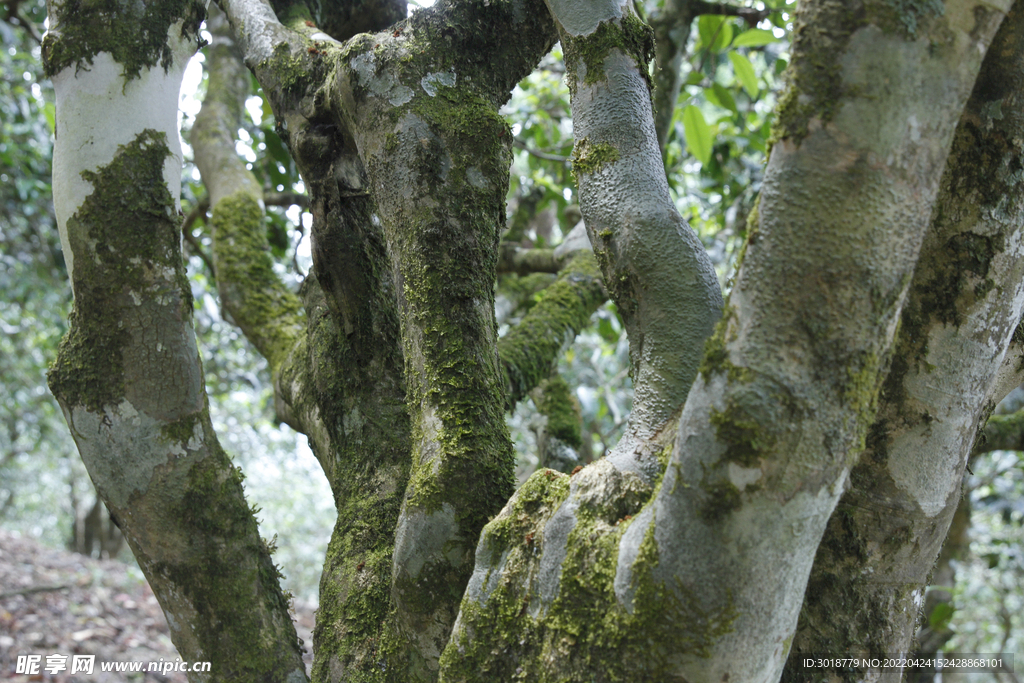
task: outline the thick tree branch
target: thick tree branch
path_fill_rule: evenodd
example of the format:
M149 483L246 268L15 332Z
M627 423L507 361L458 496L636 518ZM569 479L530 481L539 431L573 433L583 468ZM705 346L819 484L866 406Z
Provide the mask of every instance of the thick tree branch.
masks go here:
M1024 136L1024 76L1024 14L1017 5L1001 24L958 125L938 195L903 312L893 363L880 396L878 416L868 433L865 453L851 474L851 484L829 524L817 555L790 662L824 647L875 654L909 651L917 627L919 608L932 569L961 498L962 477L979 428L998 400L991 395L1024 305L1024 238L1020 227L1024 218L1024 183L1017 172L1023 158L1020 149L1010 141ZM1012 417L992 417L984 433L1001 445L1010 442ZM839 606L855 615L842 630L842 643L827 626ZM790 665L783 680L809 682L822 674ZM997 13L982 25L989 32L1001 19ZM882 674L864 667L857 676L868 678Z
M176 116L178 94L186 62L194 52L206 3L188 2L170 5L102 3L84 12L66 2L49 3L50 29L44 41L44 62L56 90L58 135L54 150L53 197L75 300L68 331L49 376L50 387L60 404L93 483L126 538L168 618L174 643L184 659L211 662L219 682L305 680L304 664L278 575L241 488L241 475L219 445L211 423L192 320L192 298L182 257L179 212L181 157Z
M546 420L543 428L538 435L538 456L540 469L547 468L567 474L574 473L582 464L580 450L583 443L580 406L565 379L555 371L548 379L542 381L530 394L537 410Z
M630 11L612 3L552 3L548 6L559 25L572 99L575 146L573 159L585 225L611 295L626 320L636 392L628 432L609 456L567 480L547 470L534 475L486 530L478 548L476 570L463 603L459 625L445 654L442 671L451 681L472 681L477 667L486 666L494 677L570 677L569 672L598 667L612 678L629 676L665 680L660 664L651 658L642 621L617 610L613 613L615 637L599 645L613 600L608 567L618 523L633 516L649 495L663 464L657 458L672 439L675 419L696 373L703 342L721 311L721 295L711 263L697 237L676 211L669 195L654 130L647 75L651 44L648 30ZM569 637L575 646L558 652L542 648L544 642L559 642ZM499 626L508 637L497 649L485 634ZM519 617L504 613L505 605L525 605ZM658 639L677 641L677 632L661 630Z
M760 10L723 3L712 3L701 0L692 0L692 8L695 15L711 15L734 16L743 19L751 28L756 27L758 23L767 18L774 10L766 7Z
M557 155L535 150L522 141L517 138L513 142L513 146L524 151L535 157L545 160L563 163L570 161L568 157Z
M512 242L501 242L497 270L498 274L515 273L519 275L527 275L531 273L558 273L561 267L561 261L555 257L554 250L548 249L524 249Z

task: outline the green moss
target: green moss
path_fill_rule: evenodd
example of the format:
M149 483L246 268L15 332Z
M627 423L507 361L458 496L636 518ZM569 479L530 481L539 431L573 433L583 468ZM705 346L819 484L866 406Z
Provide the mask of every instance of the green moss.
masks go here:
M752 372L747 368L737 366L729 360L728 355L727 345L732 339L730 329L735 317L735 310L726 303L722 316L717 323L712 333L705 342L705 348L699 370L706 383L710 380L712 375L721 372L725 372L730 381L737 381L747 383L753 380Z
M611 145L606 143L592 143L585 137L576 142L572 156L572 165L573 171L577 178L582 174L590 174L599 171L606 165L617 161L620 157L619 151Z
M895 33L911 40L917 39L919 27L930 19L944 15L944 3L940 0L873 0L866 3L868 11L874 15L876 23L887 32Z
M603 281L593 254L587 251L575 256L561 271L556 282L542 291L537 302L515 327L498 342L498 352L508 378L508 396L506 405L510 408L551 374L552 368L567 338L573 337L588 324L593 313L607 298L603 288Z
M143 68L151 68L159 64L167 71L173 62L172 50L167 43L169 30L177 22L182 20L181 37L185 39L198 37L200 26L205 17L205 3L197 0L171 0L164 2L125 3L118 0L83 0L79 2L58 3L51 7L51 26L43 40L43 59L46 75L51 78L64 69L73 65L79 68L92 64L94 57L101 52L110 53L116 62L123 65L126 82L139 77Z
M611 50L617 49L633 60L647 83L649 91L653 91L653 84L648 67L654 56L654 31L632 13L627 11L621 19L601 22L592 34L576 37L563 33L562 43L570 90L574 91L578 82L578 73L581 63L585 68L584 83L589 84L597 83L605 78L604 62Z
M181 259L179 234L173 200L165 185L163 174L164 161L169 154L164 133L146 129L129 145L120 146L109 165L81 173L94 189L67 223L67 234L75 257L73 276L76 296L67 332L49 374L50 389L66 405L83 405L97 412L105 405L117 405L124 396L125 384L122 354L131 337L121 319L127 306L134 306L129 294L153 289L152 271L158 267L174 268L176 291L165 292L179 301L179 314L184 317L192 316L192 296Z
M730 405L725 411L711 410L710 423L715 427L718 440L728 445L724 458L748 468L759 466L761 459L773 445L774 441L771 436L762 431L759 424L734 405Z
M241 470L232 466L214 437L205 440L211 448L209 455L191 466L187 475L184 496L163 512L192 534L191 552L184 562L159 562L149 567L148 575L165 576L199 615L192 625L199 630L191 634L217 669L218 680L229 681L265 680L284 680L294 667L298 648L293 626L283 622L288 610L287 599L279 587L280 571L272 562L267 544L260 538L254 517L244 500ZM213 433L207 410L201 416L208 435ZM282 623L266 623L263 619L267 614L282 616ZM222 629L225 622L232 625L230 639L223 636ZM245 644L245 658L239 658L239 644ZM281 640L282 632L291 636L291 642ZM253 600L264 603L254 610Z
M308 7L304 2L297 2L289 5L285 11L278 17L283 25L298 33L305 33L309 32L314 28L313 23L313 19Z
M541 383L536 401L538 411L548 419L545 429L549 435L560 440L576 450L582 445L580 410L567 382L558 374Z
M853 32L864 23L864 15L858 15L851 6L839 3L830 5L803 5L797 15L793 33L792 59L785 73L785 85L776 107L776 115L769 141L769 155L774 144L785 138L798 145L807 135L809 122L816 118L823 124L829 122L837 112L842 98L845 94L839 58L845 53L847 44Z
M218 201L213 208L211 222L214 232L214 253L218 284L224 303L235 321L268 361L272 372L276 372L293 348L304 326L300 303L297 297L284 287L275 273L266 234L264 214L255 196L241 190Z
M528 590L544 546L543 531L545 522L566 497L568 478L543 470L530 478L499 518L486 527L483 547L489 548L492 566L504 555L502 580L486 579L495 586L483 605L467 597L462 604L462 623L466 631L456 636L442 657L442 677L449 681L507 680L545 683L592 680L596 671L601 681L666 680L670 659L684 652L706 657L713 642L731 629L737 614L731 603L718 610L705 610L697 596L680 581L668 586L654 578L659 559L653 523L646 531L632 570L633 600L629 610L620 605L614 591L619 544L625 531L656 490L631 475L611 474L609 495L596 498L585 493L577 495L576 523L568 538L557 596L547 609L537 612L536 596Z
M189 442L195 435L195 426L202 421L202 412L197 412L165 425L161 429L161 433L169 442L177 444L184 444Z
M297 413L317 413L330 436L330 451L322 452L320 442L310 440L331 484L338 513L334 531L326 555L320 588L320 603L314 636L314 680L330 680L331 671L343 666L349 681L406 681L395 662L402 662L408 639L396 633L391 595L391 572L395 530L409 473L410 429L401 374L402 363L391 301L377 299L378 291L362 304L376 309L375 322L349 336L342 333L313 277L305 284L303 293L310 320L308 337L294 357L309 359L309 365L286 362L280 384L287 389L297 383L311 388L295 397ZM368 268L380 264L385 255L367 248ZM360 420L349 417L358 408ZM308 369L316 379L301 374Z
M742 505L741 491L729 481L720 481L711 484L707 484L702 487L707 494L700 508L700 515L706 522L713 523L718 521L734 510L739 509Z
M468 87L451 87L437 83L434 97L419 92L410 104L410 110L434 126L447 142L469 142L466 157L454 161L463 174L468 166L482 164L487 168L496 163L503 164L509 158L508 145L511 138L511 129L493 104ZM484 169L484 177L495 177L490 173ZM454 150L460 150L461 145L455 145Z

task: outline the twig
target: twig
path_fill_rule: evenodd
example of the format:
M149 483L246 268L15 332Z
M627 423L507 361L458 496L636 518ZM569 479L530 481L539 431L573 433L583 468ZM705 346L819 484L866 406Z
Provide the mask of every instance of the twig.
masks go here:
M197 202L183 221L182 228L182 233L185 240L190 246L193 252L202 260L209 270L212 278L216 279L216 272L212 258L208 255L193 235L192 232L192 226L199 217L202 217L204 221L208 219L209 201L209 197L204 197Z
M543 159L563 163L569 162L569 157L550 154L534 150L529 147L524 143L517 139L513 139L513 145L517 148L525 151L531 155Z
M273 193L266 193L264 199L265 205L282 206L289 206L296 205L304 208L308 207L309 200L307 195L294 192L278 192Z
M182 232L187 235L191 235L192 226L199 217L203 217L204 221L206 220L210 205L209 198L205 197L196 203L185 218L182 225Z
M694 16L701 15L712 15L733 16L741 18L752 28L769 16L773 10L768 8L760 10L721 3L712 3L701 0L695 0L692 5Z

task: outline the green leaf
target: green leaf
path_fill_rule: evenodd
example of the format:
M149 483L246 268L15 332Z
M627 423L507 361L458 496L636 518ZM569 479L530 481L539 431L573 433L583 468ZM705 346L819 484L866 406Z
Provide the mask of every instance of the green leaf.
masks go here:
M726 88L717 82L712 85L711 90L706 90L705 95L710 102L738 114L738 108L732 93Z
M758 79L753 66L749 60L743 55L736 52L730 52L728 56L733 65L737 77L744 89L751 98L755 98L759 90L759 86Z
M598 332L605 341L609 343L616 343L619 338L619 334L608 318L601 318L598 323Z
M55 105L50 102L46 102L43 108L43 112L51 134L55 133Z
M944 629L948 626L949 622L955 611L952 605L948 603L937 603L928 617L929 626L934 630L939 631Z
M739 34L733 41L733 47L755 47L762 46L777 42L779 41L770 30L758 29L750 29Z
M711 156L713 137L712 132L699 108L694 105L688 105L683 112L683 122L687 146L691 154L703 164L707 164Z
M726 17L718 15L700 15L698 22L698 31L700 39L699 48L707 49L712 52L720 52L727 48L732 39L733 33L732 26L727 22Z

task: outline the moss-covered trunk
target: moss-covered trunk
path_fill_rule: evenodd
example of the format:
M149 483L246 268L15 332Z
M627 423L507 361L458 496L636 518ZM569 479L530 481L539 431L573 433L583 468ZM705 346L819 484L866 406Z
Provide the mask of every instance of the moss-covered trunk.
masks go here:
M184 1L122 7L114 3L52 3L44 56L58 99L53 192L75 300L69 328L48 378L94 484L122 531L168 617L172 638L186 664L210 661L210 670L188 673L192 681L306 681L301 654L277 572L242 493L242 477L221 448L211 424L192 322L192 299L180 248L179 190L181 158L176 121L177 94L185 64L194 50L205 7L200 3Z

